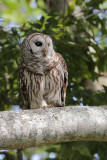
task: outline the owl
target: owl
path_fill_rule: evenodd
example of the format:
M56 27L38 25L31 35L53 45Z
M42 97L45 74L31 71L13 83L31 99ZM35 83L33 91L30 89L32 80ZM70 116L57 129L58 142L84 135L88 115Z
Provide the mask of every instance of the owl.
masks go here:
M67 66L64 59L61 54L55 52L54 47L53 49L52 39L48 36L44 34L39 33L35 33L30 35L23 41L21 48L21 56L22 62L20 68L19 74L20 78L20 84L24 101L24 102L26 109L29 109L46 108L54 106L57 107L63 106L65 105L66 91L68 83L68 75Z

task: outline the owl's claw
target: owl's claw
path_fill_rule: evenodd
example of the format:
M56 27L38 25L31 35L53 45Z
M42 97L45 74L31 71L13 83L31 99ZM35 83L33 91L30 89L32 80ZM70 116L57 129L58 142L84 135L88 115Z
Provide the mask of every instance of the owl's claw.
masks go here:
M51 108L53 107L53 105L47 105L42 107L44 108L42 109Z

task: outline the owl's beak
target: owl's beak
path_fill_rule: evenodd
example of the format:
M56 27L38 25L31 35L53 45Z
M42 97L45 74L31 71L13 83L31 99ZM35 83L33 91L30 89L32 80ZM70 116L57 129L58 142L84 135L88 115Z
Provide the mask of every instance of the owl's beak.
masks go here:
M47 49L45 47L44 51L45 57L47 54Z

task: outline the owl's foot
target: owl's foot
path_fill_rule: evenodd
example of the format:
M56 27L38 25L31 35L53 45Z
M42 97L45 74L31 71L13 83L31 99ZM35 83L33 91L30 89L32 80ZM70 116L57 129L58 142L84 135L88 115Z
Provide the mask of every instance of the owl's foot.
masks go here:
M53 107L53 105L47 105L42 107L44 108L42 109L51 108Z

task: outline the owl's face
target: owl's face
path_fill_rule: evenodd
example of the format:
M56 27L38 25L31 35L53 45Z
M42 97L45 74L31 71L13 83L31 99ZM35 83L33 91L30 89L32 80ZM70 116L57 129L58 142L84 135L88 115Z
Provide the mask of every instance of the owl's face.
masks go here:
M25 39L22 45L22 54L23 58L28 59L33 57L38 58L47 59L45 58L51 57L55 54L55 50L54 52L52 41L50 37L46 35L37 33L33 33L35 34L32 34Z

